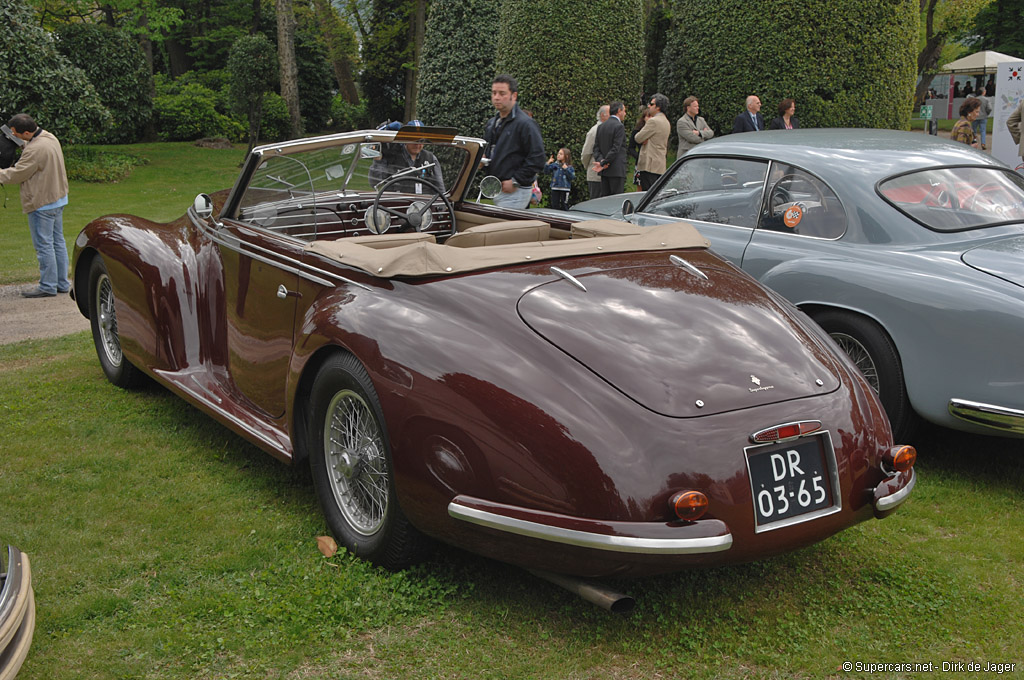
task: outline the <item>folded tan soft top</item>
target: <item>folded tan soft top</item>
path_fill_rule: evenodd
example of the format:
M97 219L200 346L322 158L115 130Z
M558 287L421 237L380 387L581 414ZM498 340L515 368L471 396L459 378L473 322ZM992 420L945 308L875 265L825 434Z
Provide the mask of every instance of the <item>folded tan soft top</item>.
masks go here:
M654 251L709 247L709 243L690 223L676 222L649 227L638 227L623 221L603 219L580 222L574 225L571 239L540 240L509 244L460 247L437 244L428 239L410 241L407 235L397 233L392 236L403 245L381 247L390 236L385 234L366 242L359 238L312 242L306 249L382 278L438 276L560 258L596 255L608 253ZM461 234L482 228L492 234L498 225L490 224L471 228ZM515 222L509 222L510 228L515 228Z

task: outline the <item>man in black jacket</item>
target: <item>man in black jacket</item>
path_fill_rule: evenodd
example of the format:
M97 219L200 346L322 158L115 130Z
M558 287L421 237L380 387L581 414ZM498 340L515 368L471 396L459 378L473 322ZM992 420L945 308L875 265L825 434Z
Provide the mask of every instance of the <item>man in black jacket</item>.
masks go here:
M624 192L627 160L625 136L623 121L626 115L625 105L618 100L609 105L610 117L597 128L593 156L594 160L593 169L601 175L601 197Z
M488 145L486 154L491 159L486 173L502 179L502 191L493 199L496 206L525 209L529 206L533 184L546 159L541 133L538 125L533 119L520 109L517 103L518 93L517 81L509 75L498 75L493 79L491 100L498 113L487 123L484 138Z
M732 133L755 131L761 131L765 129L764 118L760 112L761 102L759 98L755 95L751 95L746 98L746 110L735 117Z

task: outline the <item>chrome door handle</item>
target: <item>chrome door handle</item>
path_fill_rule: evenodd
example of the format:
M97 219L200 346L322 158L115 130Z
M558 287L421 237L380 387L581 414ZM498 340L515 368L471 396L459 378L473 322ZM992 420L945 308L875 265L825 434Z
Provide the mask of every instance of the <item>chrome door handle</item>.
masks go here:
M282 283L277 290L277 297L283 299L284 299L290 296L297 298L301 297L301 293L296 291L291 291L286 288Z

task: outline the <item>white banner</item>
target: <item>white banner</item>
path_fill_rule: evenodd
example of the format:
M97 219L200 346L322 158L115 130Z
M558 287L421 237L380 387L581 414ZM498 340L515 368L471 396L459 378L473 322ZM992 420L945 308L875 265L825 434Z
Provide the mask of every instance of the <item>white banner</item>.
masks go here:
M996 88L995 94L991 97L993 113L992 155L1015 169L1024 163L1021 158L1018 145L1014 143L1005 123L1024 97L1024 62L1004 62L998 64L995 82Z

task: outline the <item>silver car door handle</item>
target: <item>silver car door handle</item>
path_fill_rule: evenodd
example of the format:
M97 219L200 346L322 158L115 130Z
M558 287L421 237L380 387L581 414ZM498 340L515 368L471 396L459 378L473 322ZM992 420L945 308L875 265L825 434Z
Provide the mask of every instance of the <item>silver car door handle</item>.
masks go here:
M282 283L277 290L277 297L283 299L290 297L301 298L301 293L297 291L291 291L286 288Z

